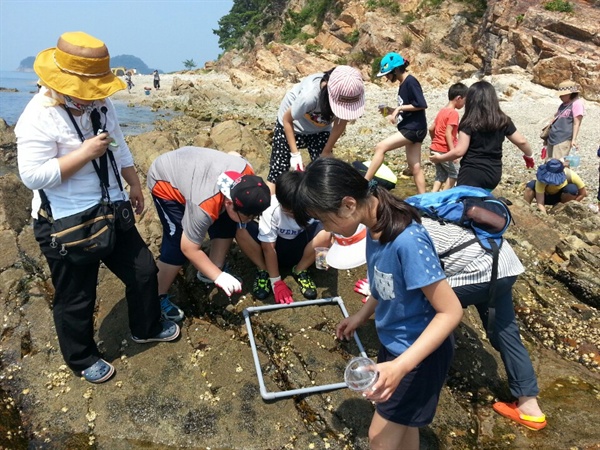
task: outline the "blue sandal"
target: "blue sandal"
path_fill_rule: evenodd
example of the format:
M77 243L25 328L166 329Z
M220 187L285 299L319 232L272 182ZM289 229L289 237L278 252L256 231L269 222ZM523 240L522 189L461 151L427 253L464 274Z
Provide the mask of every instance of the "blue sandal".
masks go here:
M93 383L101 383L108 380L114 373L115 371L114 367L109 363L102 359L100 359L91 366L81 372L81 374L85 379L87 381Z

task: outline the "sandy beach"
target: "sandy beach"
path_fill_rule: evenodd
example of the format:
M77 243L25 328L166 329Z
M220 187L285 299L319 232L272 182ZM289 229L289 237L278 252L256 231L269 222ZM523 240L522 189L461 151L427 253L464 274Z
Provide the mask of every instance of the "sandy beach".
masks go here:
M129 101L135 104L148 104L158 99L165 100L169 100L175 98L171 93L171 89L174 77L185 80L195 81L201 78L203 75L187 74L160 74L160 89L156 90L153 86L153 75L133 75L132 79L134 86L130 91L124 90L118 92L113 95L113 98L124 101ZM149 94L145 94L148 89Z

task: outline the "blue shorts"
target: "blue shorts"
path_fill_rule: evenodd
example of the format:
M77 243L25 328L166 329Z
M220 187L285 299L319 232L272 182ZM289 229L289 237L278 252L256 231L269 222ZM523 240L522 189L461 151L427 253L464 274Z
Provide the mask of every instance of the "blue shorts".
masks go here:
M291 268L297 264L301 259L307 244L313 240L317 233L323 229L321 222L316 221L311 224L294 239L286 239L278 237L275 244L279 267ZM249 233L258 244L262 243L258 239L258 223L254 222L250 222L245 226Z
M153 195L152 197L160 220L163 228L163 232L159 260L167 264L178 266L183 265L187 260L181 249L181 238L183 233L182 220L185 210L185 205L173 200L164 200ZM208 229L208 234L210 239L227 239L234 238L237 228L237 223L230 218L225 210L212 225Z
M572 183L568 183L558 192L554 194L544 193L544 204L550 206L555 205L561 202L561 197L563 193L575 196L577 196L579 190L576 185ZM536 180L533 180L527 183L526 187L534 191L535 193L535 186Z
M413 427L422 427L431 423L435 415L441 390L446 379L454 354L454 337L452 333L438 348L403 378L398 386L388 401L377 404L376 410L379 415L385 419L401 425ZM390 353L385 347L381 346L379 352L377 362L380 363L394 360L397 356Z

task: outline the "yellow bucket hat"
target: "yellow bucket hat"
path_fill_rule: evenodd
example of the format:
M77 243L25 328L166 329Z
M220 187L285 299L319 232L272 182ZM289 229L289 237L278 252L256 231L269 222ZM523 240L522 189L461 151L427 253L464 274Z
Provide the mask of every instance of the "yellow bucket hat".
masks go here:
M62 94L84 100L96 100L106 98L118 91L126 88L126 84L112 73L110 69L110 56L106 45L98 39L83 32L68 32L61 35L55 48L51 48L44 50L38 54L34 63L34 70L46 86Z

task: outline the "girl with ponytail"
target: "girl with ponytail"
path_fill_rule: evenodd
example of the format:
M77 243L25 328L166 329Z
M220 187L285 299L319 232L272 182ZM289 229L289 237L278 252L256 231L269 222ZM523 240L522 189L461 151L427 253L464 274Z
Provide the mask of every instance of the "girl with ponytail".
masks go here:
M458 299L445 279L444 273L428 233L421 224L419 215L414 208L365 178L349 164L333 158L320 158L311 163L304 174L294 201L294 212L299 223L304 223L310 217L320 220L326 230L346 236L352 236L361 222L368 228L366 255L371 294L358 312L340 322L336 328L336 336L340 339L350 339L355 330L375 314L375 324L381 345L377 359L378 381L371 390L362 395L378 404L370 426L369 435L371 448L398 448L419 450L419 428L431 423L435 414L440 392L448 372L454 352L454 341L452 332L462 318L462 308Z

